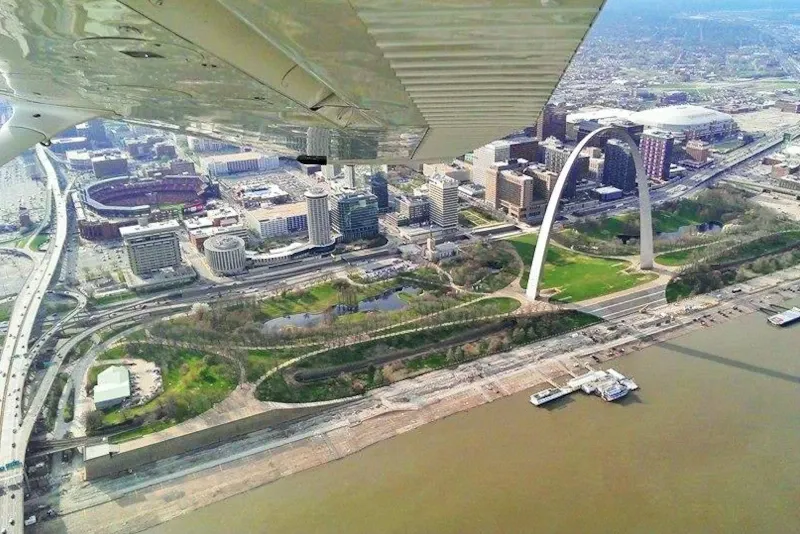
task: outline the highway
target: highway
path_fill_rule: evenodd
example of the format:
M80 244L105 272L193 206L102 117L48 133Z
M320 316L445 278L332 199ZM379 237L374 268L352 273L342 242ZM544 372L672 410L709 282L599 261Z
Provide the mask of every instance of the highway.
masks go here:
M5 529L9 534L23 532L23 493L21 485L23 481L25 446L17 444L18 432L22 422L21 397L30 360L29 353L29 341L39 308L56 271L63 250L67 232L67 218L66 203L59 186L58 177L43 147L36 146L37 156L46 172L48 187L53 197L52 205L55 209L55 218L51 224L51 239L47 252L29 275L16 300L9 322L8 332L0 357L0 388L2 395L0 403L0 486L3 490L0 496L0 529Z

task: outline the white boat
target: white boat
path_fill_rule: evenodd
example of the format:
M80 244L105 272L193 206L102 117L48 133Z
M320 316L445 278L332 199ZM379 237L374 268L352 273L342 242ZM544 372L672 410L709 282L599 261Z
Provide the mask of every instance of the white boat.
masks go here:
M609 402L617 400L624 397L629 393L630 389L619 381L615 380L598 385L597 390L602 399Z
M571 393L572 390L565 388L552 387L533 394L530 398L531 403L537 406L541 405Z

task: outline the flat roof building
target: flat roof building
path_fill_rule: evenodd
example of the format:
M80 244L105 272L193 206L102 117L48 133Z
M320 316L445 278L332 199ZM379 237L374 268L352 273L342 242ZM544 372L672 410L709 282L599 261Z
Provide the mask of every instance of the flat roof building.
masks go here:
M128 369L123 366L112 366L100 372L97 376L97 383L93 390L93 398L96 409L104 409L118 405L131 395L130 384L130 378Z
M296 202L295 203L283 204L246 211L245 216L248 227L262 239L274 238L307 231L308 227L307 216L307 202ZM327 198L325 204L327 210Z
M378 200L375 195L365 192L344 192L330 197L330 218L333 229L340 234L345 242L376 237L379 233L378 216Z
M146 274L163 268L180 266L181 262L180 247L177 232L180 228L179 222L173 220L141 225L126 226L119 230L125 244L131 269L137 275Z
M204 171L210 176L224 176L241 173L256 172L274 169L279 166L279 161L278 156L268 156L254 152L242 152L238 153L210 156L202 158L201 165Z
M458 192L459 182L451 178L444 176L435 176L429 181L428 188L428 196L430 200L430 218L431 222L445 229L457 229L458 225Z

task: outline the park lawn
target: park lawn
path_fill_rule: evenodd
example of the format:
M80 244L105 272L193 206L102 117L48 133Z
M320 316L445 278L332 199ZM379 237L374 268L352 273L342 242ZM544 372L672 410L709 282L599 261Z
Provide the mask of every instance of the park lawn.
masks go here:
M500 314L509 313L519 308L521 304L517 299L506 297L492 297L477 301L466 306L466 308L475 309L487 312L487 314Z
M236 381L227 377L223 371L224 363L208 364L201 352L190 350L183 350L178 360L172 363L167 373L163 374L163 391L160 395L143 405L124 410L115 409L105 413L103 419L104 425L113 425L122 423L128 418L148 415L158 410L165 401L173 400L184 407L182 416L171 420L172 425L200 414L209 409L216 403L221 401L236 387ZM162 419L159 423L159 429L164 428Z
M601 223L598 228L582 228L578 230L586 236L602 240L613 240L618 235L626 233L626 229L631 223L638 224L639 213L637 212L600 219ZM655 233L674 232L683 226L699 224L700 222L695 219L688 206L681 206L678 211L667 211L657 210L652 213L653 228Z
M36 251L38 250L40 246L49 241L50 236L46 234L39 234L33 238L30 243L29 246L30 249Z
M0 304L0 321L9 321L13 308L13 302L6 303Z
M592 257L569 251L556 246L550 246L548 249L541 289L559 288L558 294L553 300L560 302L576 302L628 289L655 279L658 275L651 273L628 273L623 271L629 267L629 263L618 260ZM534 233L509 238L526 266L521 283L522 287L526 288L537 237Z
M339 293L333 286L332 282L328 282L294 292L289 292L282 296L265 300L261 304L261 311L267 318L275 318L298 313L321 313L339 303ZM373 283L366 286L356 286L357 297L359 301L379 294L388 289L397 285L395 280Z
M700 257L700 253L705 250L708 246L700 246L661 254L656 257L656 262L662 265L669 266L680 266L689 263L695 259Z

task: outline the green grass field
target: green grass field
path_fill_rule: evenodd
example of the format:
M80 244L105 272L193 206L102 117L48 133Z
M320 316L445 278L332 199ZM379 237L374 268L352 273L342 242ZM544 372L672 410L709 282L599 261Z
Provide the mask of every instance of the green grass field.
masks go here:
M171 356L169 368L163 374L163 391L159 396L143 405L124 410L115 409L104 413L103 424L107 426L120 424L131 418L138 417L152 417L163 410L165 405L172 404L174 412L169 416L147 422L131 436L126 436L127 439L156 431L203 413L222 400L233 390L237 383L235 377L238 372L233 370L233 364L217 356L210 356L198 351L181 348L179 354ZM154 345L153 350L160 350Z
M638 227L639 213L630 213L611 217L599 219L575 226L576 230L590 237L603 240L614 240L617 235L632 232L631 225ZM680 209L676 212L666 211L656 211L652 213L654 232L673 232L684 226L698 224L702 221L696 221L692 213L685 209Z
M136 297L135 293L131 291L125 291L92 299L93 304L97 306L101 306L110 304L130 299Z
M491 219L486 217L482 214L476 210L468 208L459 212L459 216L465 218L471 225L471 227L478 227L490 225L495 222Z
M657 275L649 273L628 273L623 271L630 266L627 262L611 259L597 258L576 253L551 245L548 250L542 282L542 289L559 288L558 296L552 299L559 302L576 302L628 289L655 279ZM522 279L522 286L526 287L537 236L533 233L509 239L525 263L526 269Z
M282 296L266 300L261 303L261 311L266 317L274 318L297 313L318 313L323 312L339 302L339 292L334 288L332 283L328 282L294 292L290 292ZM356 286L357 300L362 300L379 294L388 289L397 285L396 281L388 281L371 284L366 287Z
M680 266L700 258L703 252L708 247L704 246L695 247L671 252L658 255L655 259L657 263L667 266Z
M44 234L40 234L33 238L29 245L29 249L36 251L38 250L40 246L48 242L51 236Z

